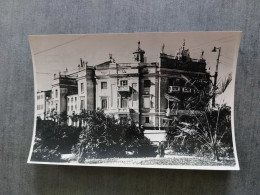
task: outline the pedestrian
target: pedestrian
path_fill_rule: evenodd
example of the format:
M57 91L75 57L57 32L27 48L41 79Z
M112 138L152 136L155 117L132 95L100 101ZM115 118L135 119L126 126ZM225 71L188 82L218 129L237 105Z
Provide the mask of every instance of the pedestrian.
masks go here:
M165 151L163 143L159 142L158 150L159 156L160 157L164 157L165 153Z

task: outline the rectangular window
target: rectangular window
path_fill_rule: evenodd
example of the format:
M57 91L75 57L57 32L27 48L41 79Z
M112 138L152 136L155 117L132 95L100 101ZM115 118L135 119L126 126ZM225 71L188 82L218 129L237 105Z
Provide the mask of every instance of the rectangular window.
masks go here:
M107 99L102 99L101 102L101 108L103 109L107 109Z
M132 105L133 107L137 107L138 106L137 102L138 98L138 88L137 83L133 83L132 86Z
M101 82L101 89L107 89L107 82Z
M75 110L77 110L77 105L75 105Z
M128 85L128 81L126 80L121 80L120 83L121 86L127 86Z
M73 106L71 106L71 112L73 110Z
M81 93L84 93L84 83L82 83L80 84L81 88Z
M145 117L145 123L149 123L150 121L149 122L149 117Z
M143 108L150 108L150 97L143 97Z
M77 97L75 97L75 103L77 101Z
M120 108L120 97L118 97L117 100L117 107Z
M121 108L127 108L128 106L128 99L126 98L122 98L121 101Z
M73 96L71 99L71 102L73 102Z
M81 100L80 104L80 108L81 110L84 109L84 100Z
M116 105L117 93L116 94L117 89L116 91L116 86L117 85L113 84L111 86L111 107L117 106Z
M67 106L67 110L69 111L69 106Z
M144 80L144 87L147 88L151 86L151 84L150 80Z
M68 99L68 104L70 101L69 102L70 98L68 98Z
M133 96L133 101L137 101L138 99L138 93L134 93Z
M57 103L55 109L56 107L56 112L58 109L58 105Z
M55 93L55 97L58 98L58 90L56 88Z

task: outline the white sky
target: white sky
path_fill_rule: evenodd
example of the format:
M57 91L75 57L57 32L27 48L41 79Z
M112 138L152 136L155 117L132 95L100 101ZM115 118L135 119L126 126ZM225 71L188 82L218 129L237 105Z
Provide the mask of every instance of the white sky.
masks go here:
M98 64L109 60L109 53L113 54L113 58L118 62L133 62L133 53L137 48L137 42L141 41L141 48L146 51L147 62L159 62L159 55L162 45L165 44L165 53L175 55L178 50L182 46L184 38L186 43L185 47L190 50L190 54L191 58L200 58L201 52L204 49L204 59L206 59L207 66L213 76L216 66L217 52L213 54L212 50L214 46L221 47L221 54L219 68L219 79L224 78L233 71L233 66L238 49L237 47L240 40L241 33L237 32L191 32L187 33L147 33L125 34L97 34L75 35L51 35L29 36L30 45L34 61L34 67L37 90L47 90L51 89L51 84L54 73L63 72L67 67L69 71L76 69L81 57L84 61L88 61L88 65L94 66ZM216 99L217 102L224 98L228 105L233 105L233 91L234 79L224 95Z

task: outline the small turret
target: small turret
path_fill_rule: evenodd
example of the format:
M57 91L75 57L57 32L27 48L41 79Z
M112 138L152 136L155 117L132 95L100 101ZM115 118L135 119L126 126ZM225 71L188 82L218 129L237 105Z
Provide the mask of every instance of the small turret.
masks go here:
M111 63L115 63L115 59L113 57L111 53L109 55L109 59Z
M189 49L185 49L185 38L184 40L182 49L181 54L182 61L186 62L192 60L190 58L190 54Z
M144 63L144 57L145 51L140 48L140 41L138 41L138 48L134 53L133 51L134 56L134 60L135 62Z

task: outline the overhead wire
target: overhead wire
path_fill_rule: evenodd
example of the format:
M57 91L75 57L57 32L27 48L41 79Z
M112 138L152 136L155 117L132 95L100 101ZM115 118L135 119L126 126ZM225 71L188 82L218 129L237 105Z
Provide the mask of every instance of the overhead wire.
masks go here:
M213 44L213 42L218 42L218 41L221 41L222 42L222 41L225 41L226 39L229 39L231 38L234 39L233 36L229 36L229 37L221 38L221 39L213 40L213 41L206 42L207 43L200 44L190 49L192 49L198 46L202 46L203 45ZM223 40L221 41L221 40Z
M86 36L84 35L81 36L67 42L57 45L47 49L45 49L41 51L34 53L34 55L37 55L48 51L59 47L62 46L66 45L67 44L71 43L80 39Z
M202 45L197 47L191 48L188 50L196 50L202 48L210 47L212 45L216 44L215 42L211 42L213 43L203 44ZM219 41L217 44L224 44L234 40L236 39L229 39L231 40L227 40Z

